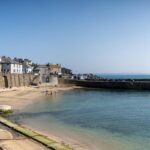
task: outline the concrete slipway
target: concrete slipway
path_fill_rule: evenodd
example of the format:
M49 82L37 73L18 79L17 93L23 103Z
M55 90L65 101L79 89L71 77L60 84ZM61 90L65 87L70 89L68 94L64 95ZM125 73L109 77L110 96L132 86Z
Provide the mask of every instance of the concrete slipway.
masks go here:
M74 150L68 146L64 144L59 143L43 135L39 134L34 131L32 131L32 130L25 127L19 125L10 121L7 119L0 116L0 123L20 133L40 143L44 145L50 149L53 150Z

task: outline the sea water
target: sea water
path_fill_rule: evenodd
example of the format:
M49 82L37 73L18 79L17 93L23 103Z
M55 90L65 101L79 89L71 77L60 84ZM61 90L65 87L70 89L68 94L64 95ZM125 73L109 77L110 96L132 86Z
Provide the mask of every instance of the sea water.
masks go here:
M108 73L110 74L102 73L100 74L96 74L97 76L108 79L150 79L150 74L122 74L120 73L121 74L117 73L119 74L115 73L110 73L112 74Z
M41 100L36 101L32 104L23 110L13 115L12 118L20 123L28 125L38 130L48 133L53 134L63 139L72 139L72 142L77 141L81 143L81 146L86 146L92 150L130 150L150 150L150 91L115 90L89 89L78 89L62 92L56 94L43 97Z

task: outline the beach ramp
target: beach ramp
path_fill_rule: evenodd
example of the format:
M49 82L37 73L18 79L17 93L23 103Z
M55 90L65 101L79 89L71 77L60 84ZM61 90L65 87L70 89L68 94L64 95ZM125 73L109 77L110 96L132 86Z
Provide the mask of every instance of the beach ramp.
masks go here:
M63 143L60 143L52 139L48 138L48 137L38 133L30 129L28 129L28 128L17 124L5 118L0 116L0 123L12 129L13 130L14 130L32 139L33 140L34 140L44 145L48 148L52 150L74 150L68 146Z

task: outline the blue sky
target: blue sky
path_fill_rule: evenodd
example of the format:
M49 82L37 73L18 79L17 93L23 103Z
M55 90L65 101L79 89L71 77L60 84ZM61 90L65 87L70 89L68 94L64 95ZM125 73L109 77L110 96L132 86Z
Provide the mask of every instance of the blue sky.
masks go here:
M5 55L13 57L15 56L20 57L29 58L36 62L43 63L51 62L54 63L60 63L64 66L71 68L74 72L113 73L150 73L150 2L145 0L0 0L0 55Z

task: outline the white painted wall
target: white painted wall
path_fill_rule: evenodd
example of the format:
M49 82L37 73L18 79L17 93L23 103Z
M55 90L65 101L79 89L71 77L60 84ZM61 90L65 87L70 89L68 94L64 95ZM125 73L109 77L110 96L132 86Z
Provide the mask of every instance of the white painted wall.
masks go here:
M22 74L23 73L22 70L22 64L10 64L11 72L12 73Z
M23 73L32 73L33 69L34 68L30 66L26 67L23 66Z
M10 72L11 73L22 74L22 64L6 64L8 63L4 64L6 63L2 64L2 72L6 73Z

